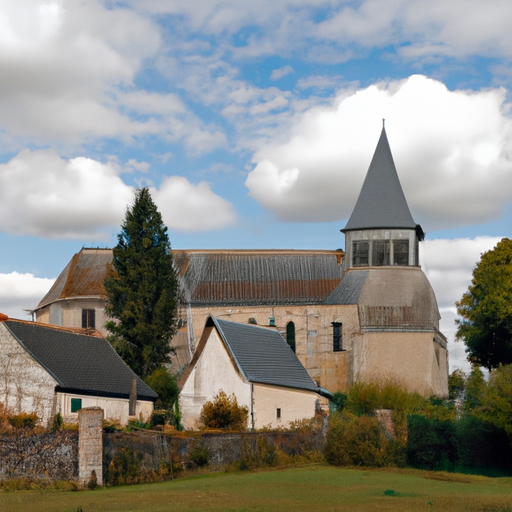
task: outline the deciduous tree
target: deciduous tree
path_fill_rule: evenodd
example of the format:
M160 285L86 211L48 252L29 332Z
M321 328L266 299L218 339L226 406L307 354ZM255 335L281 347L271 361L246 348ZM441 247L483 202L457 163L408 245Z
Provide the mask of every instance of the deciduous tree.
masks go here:
M458 322L457 338L464 341L469 360L490 370L499 366L512 363L512 241L506 238L500 241L494 249L483 254L473 273L472 283L457 305L457 312L461 318Z
M106 323L106 327L111 333L109 339L124 361L140 376L144 378L169 361L170 347L169 342L179 326L178 306L179 302L179 284L166 227L163 223L162 218L146 187L137 191L133 205L128 209L118 237L118 244L113 250L113 260L105 282L105 287L108 297L107 314L112 320Z

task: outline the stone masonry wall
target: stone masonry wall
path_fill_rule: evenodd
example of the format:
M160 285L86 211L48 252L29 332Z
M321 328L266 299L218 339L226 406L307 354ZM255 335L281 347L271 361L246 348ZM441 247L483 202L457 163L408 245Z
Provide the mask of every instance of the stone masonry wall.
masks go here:
M78 432L68 431L49 432L36 434L28 430L19 430L13 434L0 436L0 480L17 477L48 478L54 480L76 480L78 476Z

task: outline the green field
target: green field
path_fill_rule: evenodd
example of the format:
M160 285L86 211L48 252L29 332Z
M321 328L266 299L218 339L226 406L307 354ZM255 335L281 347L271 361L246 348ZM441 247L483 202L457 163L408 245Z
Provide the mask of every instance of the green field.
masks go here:
M176 480L170 482L73 492L51 491L34 491L0 492L0 512L75 512L81 508L82 512L148 511L294 511L315 512L342 511L451 511L512 512L512 478L492 478L418 471L343 469L316 465L307 467L261 472L224 473Z

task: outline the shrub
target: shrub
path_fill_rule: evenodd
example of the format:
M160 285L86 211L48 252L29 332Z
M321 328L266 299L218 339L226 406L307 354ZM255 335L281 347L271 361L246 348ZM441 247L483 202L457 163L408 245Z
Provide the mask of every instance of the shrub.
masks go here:
M441 420L434 418L429 418L418 415L409 415L408 420L407 459L409 464L415 467L424 468L431 470L448 470L452 469L457 457L456 448L456 439L455 422L450 420Z
M165 425L165 423L169 420L170 414L169 410L163 409L159 410L154 410L152 414L150 422L152 427L154 427L160 425Z
M19 414L8 417L8 421L11 426L16 429L23 428L32 429L36 426L38 419L37 413L30 413L32 414L24 413Z
M331 412L340 412L345 408L347 401L347 395L340 391L338 391L333 394L330 405L332 404L332 407L333 411Z
M327 463L337 466L343 466L358 465L379 467L393 465L403 465L404 459L404 451L397 440L387 439L377 419L371 416L364 416L358 417L348 412L341 412L330 417L324 452Z
M203 406L200 416L200 422L204 428L215 429L242 430L247 428L248 413L249 413L247 406L239 406L235 394L228 395L222 390L214 397L213 401L206 402Z
M207 448L200 444L195 444L190 450L189 454L189 458L192 463L197 467L201 467L206 466L209 462L210 458L210 454Z

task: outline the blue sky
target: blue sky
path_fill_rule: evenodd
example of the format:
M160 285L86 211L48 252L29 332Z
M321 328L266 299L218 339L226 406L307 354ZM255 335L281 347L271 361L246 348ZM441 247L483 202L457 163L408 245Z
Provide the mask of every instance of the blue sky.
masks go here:
M187 3L170 0L137 2L3 1L0 9L0 311L23 319L24 310L34 307L75 252L83 246L112 246L135 187L148 186L161 210L174 248L301 248L334 249L345 246L340 232L355 202L378 139L383 117L397 169L414 218L428 232L421 262L436 291L443 318L442 329L453 340L454 303L468 286L472 269L481 254L510 233L512 210L512 120L510 108L512 80L512 4L505 0L439 0L285 1L199 0ZM452 344L452 367L463 363L463 347Z

